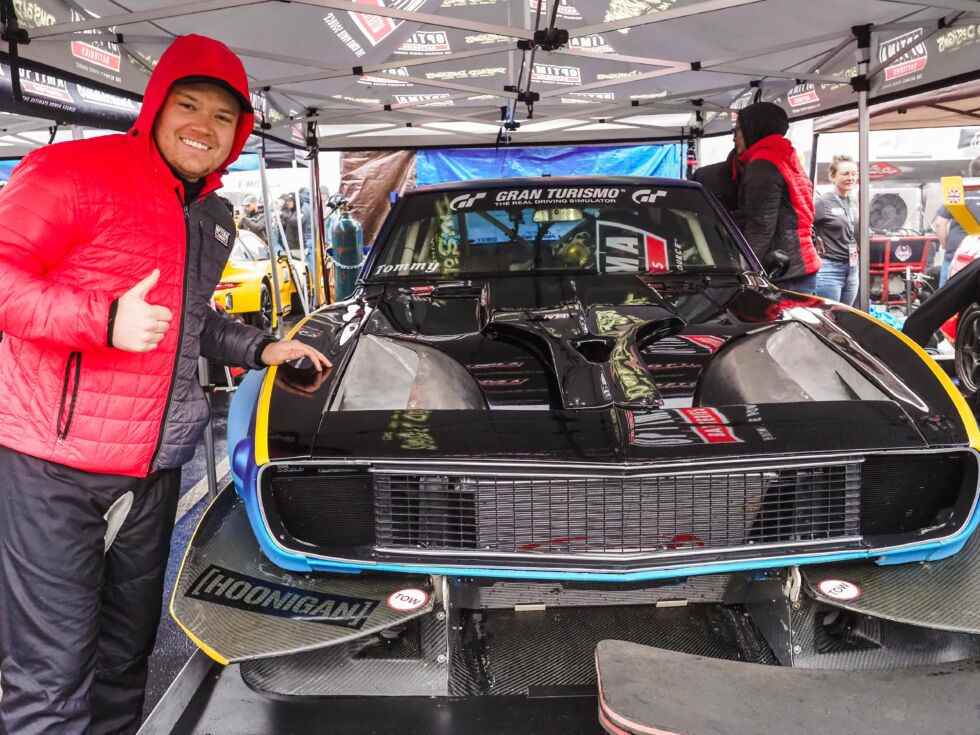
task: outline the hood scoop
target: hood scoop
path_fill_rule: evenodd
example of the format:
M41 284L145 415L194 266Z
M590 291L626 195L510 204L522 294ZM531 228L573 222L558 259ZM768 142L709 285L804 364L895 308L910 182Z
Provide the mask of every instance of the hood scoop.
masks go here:
M590 336L573 339L570 342L574 348L587 362L595 364L600 364L608 362L616 345L615 338L591 335Z
M496 312L490 320L489 336L521 341L551 364L563 407L570 409L607 407L613 405L626 408L651 408L662 406L662 398L641 354L642 350L657 341L680 332L687 324L673 313L656 319L644 319L632 309L601 307L586 311L574 309L550 310L539 314L531 312ZM667 310L657 308L662 315Z

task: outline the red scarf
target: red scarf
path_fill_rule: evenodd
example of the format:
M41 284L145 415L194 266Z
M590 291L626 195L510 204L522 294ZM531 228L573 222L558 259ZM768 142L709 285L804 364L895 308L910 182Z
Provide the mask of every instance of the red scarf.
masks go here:
M744 166L755 160L764 160L774 164L787 185L791 204L797 216L797 228L805 274L808 275L819 270L821 263L812 239L812 230L815 213L812 184L804 172L797 155L790 141L782 135L772 134L760 139L741 154L738 159Z

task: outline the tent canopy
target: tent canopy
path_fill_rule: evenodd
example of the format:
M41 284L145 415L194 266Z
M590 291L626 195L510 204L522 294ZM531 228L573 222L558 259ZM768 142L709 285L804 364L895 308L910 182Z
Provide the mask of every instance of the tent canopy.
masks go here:
M977 127L980 132L980 81L972 81L947 87L939 91L922 93L905 98L875 105L870 108L871 128L875 130L913 129L935 127ZM858 116L856 111L847 111L825 117L814 124L814 132L823 133L858 131Z
M114 0L19 0L16 20L31 42L17 49L21 58L47 64L99 85L100 94L83 95L47 76L21 69L21 98L29 105L64 115L76 104L111 106L107 92L140 94L155 60L174 36L197 31L223 40L242 57L273 134L302 142L311 117L323 148L348 149L493 145L505 137L515 144L605 142L679 138L698 128L710 134L728 131L733 111L757 98L775 101L797 118L852 106L857 101L849 80L857 74L855 27L871 24L869 77L871 100L914 92L941 80L978 74L980 0L819 0L413 0L296 0L286 3L263 0L127 0L126 11ZM0 86L10 88L11 56L0 70Z

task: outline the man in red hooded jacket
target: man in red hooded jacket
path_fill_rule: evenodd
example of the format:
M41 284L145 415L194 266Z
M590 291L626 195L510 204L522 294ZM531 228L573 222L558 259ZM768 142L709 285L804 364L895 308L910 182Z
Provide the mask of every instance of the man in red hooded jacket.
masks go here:
M208 307L236 235L231 212L216 195L224 168L238 157L254 123L241 61L220 42L194 35L178 38L161 58L148 83L140 116L128 134L48 146L25 158L0 196L0 382L4 387L0 415L0 731L12 735L134 732L139 724L149 656L159 619L164 573L180 484L180 466L192 457L209 415L196 375L199 354L252 369L306 357L319 371L331 368L323 354L295 340L276 341L256 329L233 322ZM105 549L106 513L115 502L132 498L132 506L110 549Z

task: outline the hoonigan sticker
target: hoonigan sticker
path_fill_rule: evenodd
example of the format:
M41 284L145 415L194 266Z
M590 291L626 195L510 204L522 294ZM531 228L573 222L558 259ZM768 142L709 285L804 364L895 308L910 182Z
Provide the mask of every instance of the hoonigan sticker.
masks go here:
M246 575L212 564L191 585L185 596L198 600L259 614L309 622L316 622L335 625L359 631L380 603L376 600L350 597L283 585Z

